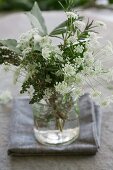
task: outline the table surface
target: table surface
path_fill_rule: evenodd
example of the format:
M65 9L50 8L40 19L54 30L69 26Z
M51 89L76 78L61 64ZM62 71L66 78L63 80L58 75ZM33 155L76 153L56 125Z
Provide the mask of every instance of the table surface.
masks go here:
M103 109L102 133L101 140L101 147L99 151L96 156L85 157L81 157L67 156L69 157L61 156L48 156L40 157L42 156L32 157L16 157L12 158L8 156L7 157L8 138L9 132L8 134L9 127L10 113L5 111L2 111L2 108L0 108L0 170L21 170L25 168L28 170L64 170L113 170L113 106L108 107L110 108ZM14 13L10 14L0 14L0 39L3 38L18 38L21 33L26 31L30 29L30 25L28 20L24 14L20 13ZM102 10L90 9L88 10L80 11L81 13L90 18L101 20L105 21L108 27L104 34L103 33L105 40L110 39L113 43L113 13L109 11L105 10ZM2 67L0 67L0 91L6 90L7 89L11 91L14 97L20 96L19 95L19 88L21 84L19 83L15 86L13 85L12 80L12 75L13 71L11 71L7 73L4 72ZM52 11L54 12L44 12L43 14L48 25L48 30L52 30L52 28L66 18L62 12L58 12ZM104 92L107 96L108 92L109 91L104 89ZM109 67L109 62L108 65Z

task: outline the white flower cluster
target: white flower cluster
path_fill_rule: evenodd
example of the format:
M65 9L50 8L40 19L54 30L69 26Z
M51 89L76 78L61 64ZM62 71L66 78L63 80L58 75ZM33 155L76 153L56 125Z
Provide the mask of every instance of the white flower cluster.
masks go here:
M48 35L41 37L39 34L38 29L33 29L22 35L19 40L18 43L17 47L22 51L23 56L24 56L36 48L39 49L40 53L47 63L51 64L52 60L54 64L54 68L58 68L56 70L55 76L59 76L55 83L52 82L52 78L45 74L45 82L49 83L53 83L56 91L57 92L63 95L68 93L73 90L73 93L76 94L76 98L83 94L84 94L85 90L86 84L92 86L93 83L91 83L92 79L96 79L96 80L104 75L105 75L107 81L112 80L113 80L113 68L108 69L104 69L104 66L101 60L101 57L108 57L113 55L113 48L112 44L108 41L107 45L102 45L101 41L99 41L100 38L96 32L90 31L91 29L88 30L88 25L85 24L79 17L77 13L70 11L72 12L66 12L67 17L69 23L71 20L72 26L72 31L71 28L71 24L70 26L66 33L62 36L62 40L64 40L64 45L62 42L58 45L54 45L50 36ZM28 66L28 70L29 74L36 73L36 65L29 64ZM52 94L52 90L47 87L44 93L44 97L46 98L51 96ZM95 90L90 94L95 97L101 95L100 91ZM100 21L96 21L95 24L100 27L105 27L104 23ZM86 29L87 27L87 31L83 31ZM59 63L60 67L57 67ZM52 64L51 67L53 66Z
M57 89L55 90L62 94L69 93L74 88L73 93L75 93L77 97L78 97L83 94L84 94L86 85L90 86L91 87L93 85L92 80L94 79L98 81L99 78L103 76L108 82L112 80L113 82L113 68L107 69L105 69L101 59L101 57L108 58L110 57L108 56L113 56L113 47L111 43L109 41L106 46L103 47L102 43L99 40L100 38L97 33L91 32L89 32L87 39L83 41L79 41L76 32L75 35L70 37L68 41L68 43L72 43L75 45L74 48L74 52L79 54L81 55L74 58L76 59L72 60L76 63L74 65L68 62L63 68L62 71L64 74L64 81L56 84L55 88ZM75 21L75 23L76 27L80 29L80 31L83 31L85 27L85 24L81 22ZM95 89L92 91L91 92L91 96L96 97L100 97L102 92ZM112 102L113 101L111 97L109 97L106 102L107 104ZM100 22L99 21L100 26L104 26L104 24ZM79 68L82 67L82 69L79 73ZM94 87L90 88L93 89L93 88ZM83 46L82 44L83 42Z
M22 34L19 39L18 42L17 48L18 48L23 51L24 50L30 47L33 47L34 43L34 39L35 40L37 41L37 34L38 36L38 42L39 41L41 37L39 35L38 29L34 28L36 29L33 29L29 31L27 31L27 32Z
M72 65L68 63L69 64L66 64L62 71L64 72L64 80L61 84L61 82L56 84L55 88L57 92L63 95L71 92L72 90L73 92L76 96L76 98L83 94L82 87L83 81L84 83L84 79L82 75L83 74L76 73L77 69L76 66L72 66Z
M71 92L72 87L67 84L67 82L63 81L61 84L61 82L57 84L56 84L55 88L57 92L63 95L67 94L67 93Z
M68 18L71 18L78 19L78 15L74 12L66 12Z
M49 36L44 36L40 41L39 43L42 48L47 48L48 46L48 49L51 45L52 47L52 41Z
M51 52L50 48L46 47L42 49L42 53L43 59L44 57L47 61L48 60L51 54Z
M45 58L47 60L51 59L51 57L53 57L57 59L62 61L63 60L62 56L62 52L59 47L52 44L52 41L50 37L49 36L45 36L44 38L43 36L40 42L39 41L40 47L42 50L42 54L43 58Z
M72 43L73 44L78 44L79 43L78 40L77 34L74 35L69 37L68 40L68 44Z
M5 91L1 93L0 96L0 104L6 104L12 100L13 98L10 92L11 91Z
M52 44L52 40L51 39L48 35L43 37L40 36L37 28L31 30L26 33L22 34L20 38L19 39L17 47L18 48L22 51L23 58L25 56L36 47L38 46L42 52L42 55L46 60L51 58L51 55L55 57L56 59L61 60L62 60L62 52L59 47Z
M42 38L39 34L39 32L37 28L33 28L35 29L30 29L32 30L25 32L27 33L23 33L20 37L18 41L17 48L19 48L22 52L23 57L24 57L28 54L30 54L28 53L32 51L32 49L33 49L37 46L37 42L38 44L41 38Z
M82 45L78 45L75 49L76 52L79 53L83 53L84 47Z
M73 76L77 75L76 74L76 68L72 65L69 63L67 65L66 63L63 69L64 75L68 77Z

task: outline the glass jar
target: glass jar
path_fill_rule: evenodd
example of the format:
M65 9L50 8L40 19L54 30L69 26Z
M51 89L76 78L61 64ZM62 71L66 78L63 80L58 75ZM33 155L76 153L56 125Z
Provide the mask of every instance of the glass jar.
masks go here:
M41 144L48 145L64 145L69 144L76 140L78 138L79 134L79 117L77 113L76 112L75 105L72 99L68 98L65 101L62 96L58 97L54 100L53 99L48 101L46 100L42 100L38 103L36 103L32 105L34 118L34 133L36 138ZM55 101L56 102L51 102L51 101Z

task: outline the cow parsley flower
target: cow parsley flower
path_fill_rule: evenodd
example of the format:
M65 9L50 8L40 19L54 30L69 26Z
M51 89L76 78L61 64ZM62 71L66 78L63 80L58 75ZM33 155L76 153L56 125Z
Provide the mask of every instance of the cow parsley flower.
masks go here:
M66 12L68 18L71 18L78 19L78 15L76 13L72 12Z
M42 54L43 58L47 60L51 58L50 57L51 52L50 48L46 47L42 49Z
M58 46L53 46L52 48L52 52L54 56L54 58L59 60L62 61L63 61L63 56L62 58L63 50L62 52Z
M62 82L58 82L60 83L56 84L55 89L57 92L63 95L64 95L70 92L71 88L72 87L68 86L68 84L64 81Z
M84 49L85 48L81 45L78 45L75 49L76 52L78 53L82 53Z
M81 87L79 85L78 87L74 87L73 90L73 94L76 99L76 101L79 97L79 96L83 95L84 92L83 91Z
M74 36L70 36L67 41L69 45L70 43L74 44L74 45L79 43L78 40L78 38L76 34Z
M65 76L74 76L76 73L76 68L72 65L69 63L67 65L66 63L63 69L63 73L64 71Z
M17 48L18 48L23 51L25 49L29 47L33 47L34 45L34 37L37 35L39 35L39 33L38 29L34 28L35 29L31 29L31 30L27 32L22 34L19 39L18 41Z
M75 64L78 69L81 65L83 65L84 61L84 58L83 58L79 56L75 59Z
M13 97L12 96L10 91L7 90L5 91L0 94L0 104L6 104L10 101L11 101Z
M75 76L75 82L74 82L76 85L76 87L79 83L79 86L83 85L84 81L84 78L82 74L81 73L77 73Z
M49 46L45 46L47 47L42 48L42 55L45 59L49 59L50 57L51 54L55 59L61 60L59 61L63 61L62 54L62 52L59 47L51 45Z
M17 49L14 54L10 48L2 46L0 42L1 47L0 49L1 63L13 65L16 65L17 69L15 79L16 81L19 75L24 73L25 79L22 88L22 92L28 91L30 88L30 86L34 87L34 91L31 96L32 96L32 102L38 101L42 99L44 95L49 97L53 94L52 91L54 88L54 94L64 95L68 93L75 87L75 93L77 97L83 94L86 84L92 87L93 83L91 81L96 79L103 78L108 82L113 80L113 68L104 68L105 58L109 59L110 56L113 56L113 47L111 42L107 42L107 46L104 42L105 45L99 40L100 38L93 28L93 27L97 26L101 27L105 27L105 25L102 21L90 22L90 21L86 24L79 15L75 12L66 10L67 20L62 26L62 24L51 32L48 36L46 28L42 28L46 32L42 35L38 28L34 28L27 32L22 34L17 43ZM58 44L56 46L52 41L52 37L59 38ZM100 93L95 90L95 94L92 95L97 97ZM18 56L17 50L20 51ZM100 58L104 58L103 62ZM41 26L43 27L43 22Z
M22 53L23 57L24 57L32 51L32 48L30 47L28 47L22 51Z
M48 36L44 36L39 42L41 48L43 48L47 47L52 46L52 41L50 37Z

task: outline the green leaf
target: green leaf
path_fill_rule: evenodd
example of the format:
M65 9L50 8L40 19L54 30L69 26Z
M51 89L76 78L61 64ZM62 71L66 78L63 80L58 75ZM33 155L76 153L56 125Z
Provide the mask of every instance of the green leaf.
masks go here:
M64 27L65 28L60 28L53 31L50 35L51 36L53 36L65 33L66 32L66 28Z
M18 54L20 53L19 49L16 48L17 45L17 41L14 39L9 39L5 40L0 40L0 44L7 47L11 50Z
M39 22L36 18L37 17L33 16L30 12L28 13L27 14L27 15L30 20L30 22L32 26L32 28L38 28L39 34L40 35L42 36L46 34L43 32L43 29Z
M10 47L8 48L13 48L17 46L17 41L14 39L8 39L6 40L0 40L0 43L4 45L5 46Z
M66 20L63 22L52 31L49 35L52 36L61 34L66 33L67 30L68 20ZM79 16L78 20L82 20L84 18Z
M67 23L68 21L67 20L63 22L50 33L50 36L58 35L66 32L67 28Z
M33 28L38 28L41 35L44 34L42 35L47 35L47 28L45 24L45 21L43 17L39 7L37 3L38 2L35 2L33 7L31 11L32 12L27 13L28 16L31 22Z

